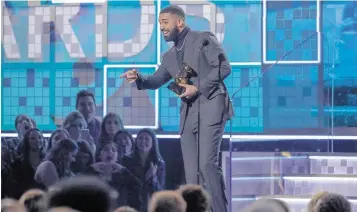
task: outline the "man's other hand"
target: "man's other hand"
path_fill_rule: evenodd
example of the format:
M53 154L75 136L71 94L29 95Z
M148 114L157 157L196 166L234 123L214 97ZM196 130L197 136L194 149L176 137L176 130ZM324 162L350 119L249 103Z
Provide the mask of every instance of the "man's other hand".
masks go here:
M198 89L193 85L184 84L180 84L178 85L184 88L185 88L185 92L180 95L179 97L182 98L186 98L184 97L188 98L193 97L198 91Z

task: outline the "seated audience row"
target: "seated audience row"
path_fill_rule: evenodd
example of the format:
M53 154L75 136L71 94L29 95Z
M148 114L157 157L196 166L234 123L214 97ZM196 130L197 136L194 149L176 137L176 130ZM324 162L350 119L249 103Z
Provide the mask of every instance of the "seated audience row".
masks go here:
M95 116L95 103L94 94L84 90L77 93L76 106L77 111L68 114L63 121L62 125L52 133L49 139L44 138L42 132L37 128L34 120L25 115L19 115L15 121L15 126L18 136L14 138L2 139L2 197L19 198L24 191L32 188L47 189L63 178L68 178L78 175L93 175L98 177L104 182L116 189L120 194L116 201L118 206L128 205L140 211L147 211L147 205L152 193L165 189L165 163L160 153L155 133L150 129L143 129L139 131L135 140L131 134L124 129L124 125L119 115L112 113L108 113L101 123Z

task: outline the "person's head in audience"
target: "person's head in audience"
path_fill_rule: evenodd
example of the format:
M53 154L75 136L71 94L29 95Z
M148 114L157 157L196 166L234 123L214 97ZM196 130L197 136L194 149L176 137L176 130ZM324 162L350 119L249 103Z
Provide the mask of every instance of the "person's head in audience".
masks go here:
M263 199L259 199L252 203L248 208L243 211L245 212L288 212L290 211L289 207L284 201L277 199L261 198Z
M48 212L80 212L78 211L68 207L53 207L55 208L50 208Z
M48 196L48 208L59 207L67 207L71 208L75 210L86 212L108 212L112 207L111 203L112 203L114 199L118 197L117 193L111 189L109 185L99 179L100 178L85 176L76 176L61 181L49 189Z
M123 206L118 208L113 212L136 212L138 211L130 207L126 206Z
M137 137L135 143L135 147L134 151L138 154L139 154L145 158L147 157L149 162L150 161L151 161L157 164L161 161L163 160L159 150L158 141L155 133L152 129L144 128L138 132Z
M89 123L93 120L95 116L96 106L94 95L94 94L89 91L85 90L82 90L77 93L76 102L76 108L84 117L87 123Z
M134 149L134 139L132 135L126 130L119 130L115 135L113 141L117 144L118 148L118 161L125 155L127 155L131 153Z
M118 114L109 112L102 120L101 128L100 141L102 142L109 141L113 141L114 136L119 130L123 130L124 128L123 122Z
M100 150L100 161L103 162L110 163L114 163L116 162L118 158L117 145L113 142L109 141L104 143L99 150Z
M35 128L29 128L24 135L21 145L18 146L18 151L21 157L25 160L30 160L30 156L35 156L35 154L30 154L32 151L32 153L36 152L39 153L40 157L44 157L45 156L45 152L44 147L45 147L44 142L44 138L42 133L39 129Z
M72 113L68 114L63 123L63 128L67 130L70 136L70 138L76 141L80 138L81 132L82 130L87 128L87 123L83 116L80 112L74 111L76 112L70 112Z
M24 205L19 203L18 201L13 199L6 198L1 200L1 212L27 212L26 209Z
M37 189L33 189L26 191L21 197L20 196L19 203L23 204L27 209L28 212L43 212L45 209L45 199L46 195L44 191Z
M54 147L55 143L62 139L67 138L69 138L70 137L68 131L63 128L58 128L60 129L57 129L53 132L52 133L48 141L47 147L47 151L49 151L52 147L53 145Z
M36 127L35 123L34 122L31 118L26 115L18 115L15 120L15 127L17 132L19 136L23 136L28 129Z
M319 201L317 201L316 206L317 207L316 212L351 212L351 203L343 196L339 194L329 193L321 197Z
M1 207L2 211L8 207L11 207L17 204L18 204L20 203L16 200L11 198L5 198L1 200Z
M61 140L55 143L55 144L47 155L45 160L51 161L55 166L57 170L58 174L60 178L68 176L72 176L71 175L72 172L70 167L73 162L75 162L75 160L78 150L78 146L76 142L70 139L61 139Z
M187 207L186 212L208 212L210 209L210 201L209 194L199 185L187 184L189 185L184 185L179 188L178 191L182 196L186 202L187 203Z
M74 172L75 173L83 173L88 167L94 163L94 156L89 146L86 142L81 141L77 143L78 147L78 152L76 157L76 161L74 163L72 167L72 169Z
M172 191L162 191L154 193L149 203L149 212L186 212L186 203L183 198L178 192Z
M36 126L35 122L31 118L26 115L18 115L15 120L15 127L18 134L19 139L21 140L28 129L33 128L37 127Z
M308 204L308 211L306 212L316 212L317 206L317 204L321 198L328 194L328 192L324 191L325 192L320 192L314 195L310 200Z

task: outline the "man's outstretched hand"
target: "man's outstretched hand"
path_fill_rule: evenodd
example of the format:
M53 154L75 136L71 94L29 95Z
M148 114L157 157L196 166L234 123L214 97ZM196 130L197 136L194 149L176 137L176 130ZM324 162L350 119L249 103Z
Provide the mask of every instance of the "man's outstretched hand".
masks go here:
M193 97L198 91L198 89L193 85L184 84L180 84L178 85L184 88L185 88L185 92L180 95L179 97L182 98L186 97L187 98Z
M130 83L132 83L136 81L138 77L138 73L137 70L133 69L130 70L124 73L120 76L120 78L124 78Z

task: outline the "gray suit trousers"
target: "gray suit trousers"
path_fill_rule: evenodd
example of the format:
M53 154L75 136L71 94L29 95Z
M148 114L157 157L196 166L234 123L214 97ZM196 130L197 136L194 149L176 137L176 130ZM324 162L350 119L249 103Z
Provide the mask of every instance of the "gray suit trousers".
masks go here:
M186 119L183 131L181 137L181 146L183 155L186 183L191 184L198 184L197 177L198 163L200 170L200 184L209 192L211 199L211 208L213 212L227 212L227 200L225 192L225 187L222 170L218 165L218 159L225 123L224 121L215 125L210 126L200 122L199 134L200 132L199 138L200 142L199 147L199 163L197 160L198 156L197 147L198 134L195 131L193 124L193 119L198 119L189 114Z

